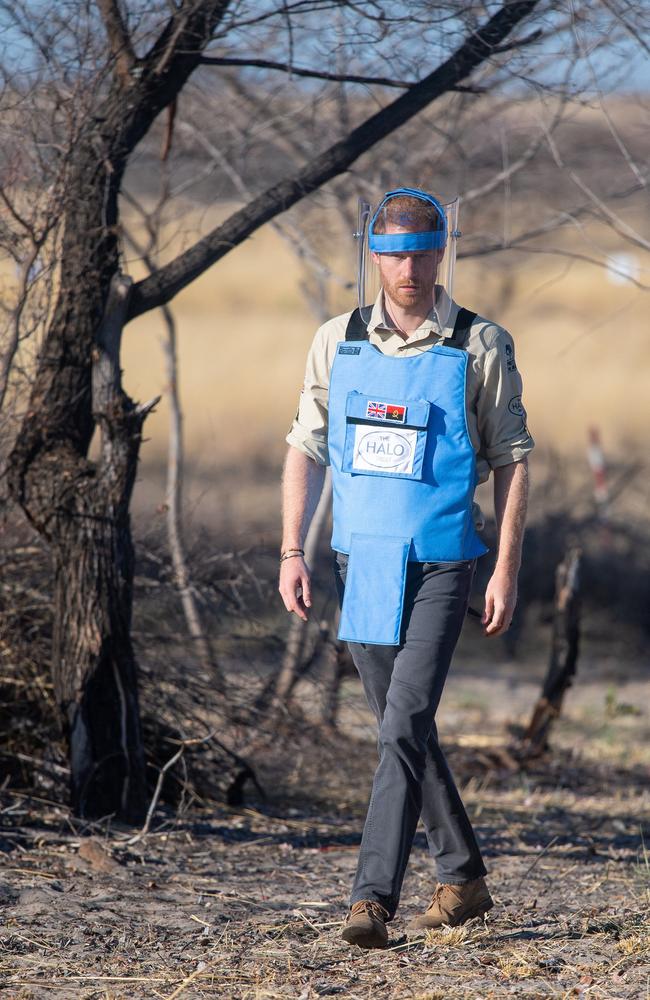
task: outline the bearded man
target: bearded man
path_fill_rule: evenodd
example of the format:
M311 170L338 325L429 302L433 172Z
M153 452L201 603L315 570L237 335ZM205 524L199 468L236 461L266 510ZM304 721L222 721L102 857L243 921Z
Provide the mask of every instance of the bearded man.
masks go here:
M401 188L387 193L375 211L362 205L360 231L359 308L327 321L317 332L309 352L298 411L290 431L283 480L283 532L279 589L287 609L306 621L311 604L310 575L302 546L323 485L325 465L331 464L333 483L333 547L341 613L339 637L347 641L370 708L378 721L378 757L343 939L366 949L387 947L387 923L394 918L418 820L422 819L438 882L429 906L410 927L416 933L445 924L456 925L483 914L493 905L477 840L437 738L435 715L468 605L477 558L487 551L478 534L483 519L474 499L475 486L493 474L498 543L495 566L485 592L484 635L501 636L509 627L515 606L527 501L527 457L534 445L527 428L512 338L502 327L457 305L451 295L457 231L457 202L447 206L421 189ZM367 289L374 275L379 286L375 297Z

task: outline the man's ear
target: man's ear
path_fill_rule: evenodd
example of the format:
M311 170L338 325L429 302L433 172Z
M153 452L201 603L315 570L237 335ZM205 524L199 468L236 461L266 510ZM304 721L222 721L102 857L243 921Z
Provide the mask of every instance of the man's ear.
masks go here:
M380 255L373 251L371 251L371 258L374 264L379 265Z

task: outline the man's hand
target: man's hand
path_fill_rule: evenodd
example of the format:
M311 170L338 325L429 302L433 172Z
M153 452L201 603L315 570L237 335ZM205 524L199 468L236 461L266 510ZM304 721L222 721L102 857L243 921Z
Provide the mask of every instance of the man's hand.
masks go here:
M501 571L497 569L493 574L486 589L485 598L485 608L482 619L485 636L496 636L504 634L510 626L517 601L517 575L506 571Z
M308 610L311 606L310 572L302 556L296 556L280 562L279 590L287 610L296 613L305 623L308 619Z

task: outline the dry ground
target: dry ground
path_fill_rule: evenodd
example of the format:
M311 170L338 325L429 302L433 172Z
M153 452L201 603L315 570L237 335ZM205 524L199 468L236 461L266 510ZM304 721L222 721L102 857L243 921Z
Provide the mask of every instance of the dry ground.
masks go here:
M335 738L313 727L294 743L291 755L270 753L255 763L268 795L238 810L215 807L182 817L161 813L153 833L129 843L134 833L103 823L91 828L73 820L63 808L2 792L0 995L8 1000L220 997L229 1000L312 1000L323 995L355 1000L529 997L646 998L650 982L650 858L640 830L649 813L647 679L616 656L606 662L587 641L582 680L571 693L554 738L554 753L525 774L508 769L506 722L525 718L535 696L545 657L528 649L524 662L499 664L482 678L471 638L461 648L441 709L440 727L484 848L497 905L486 920L409 942L404 934L407 918L426 903L434 881L422 834L418 834L388 952L366 953L338 941L340 922L353 872L364 806L375 754L371 726L356 679L344 681L340 731Z

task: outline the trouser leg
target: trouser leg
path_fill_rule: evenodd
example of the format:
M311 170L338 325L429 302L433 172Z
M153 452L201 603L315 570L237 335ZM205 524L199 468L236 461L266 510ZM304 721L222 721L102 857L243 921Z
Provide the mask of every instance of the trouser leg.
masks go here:
M379 763L375 774L351 900L377 898L393 915L421 809L432 855L436 858L440 881L462 883L485 873L478 845L438 741L433 721L466 610L473 573L473 564L409 564L400 647L348 644L362 680L366 697L379 725L378 743ZM338 557L337 574L341 598L346 568L346 557Z
M450 884L460 884L487 874L475 834L445 757L438 741L436 725L434 721L427 743L427 759L422 789L422 803L421 816L430 852L436 863L438 882Z

